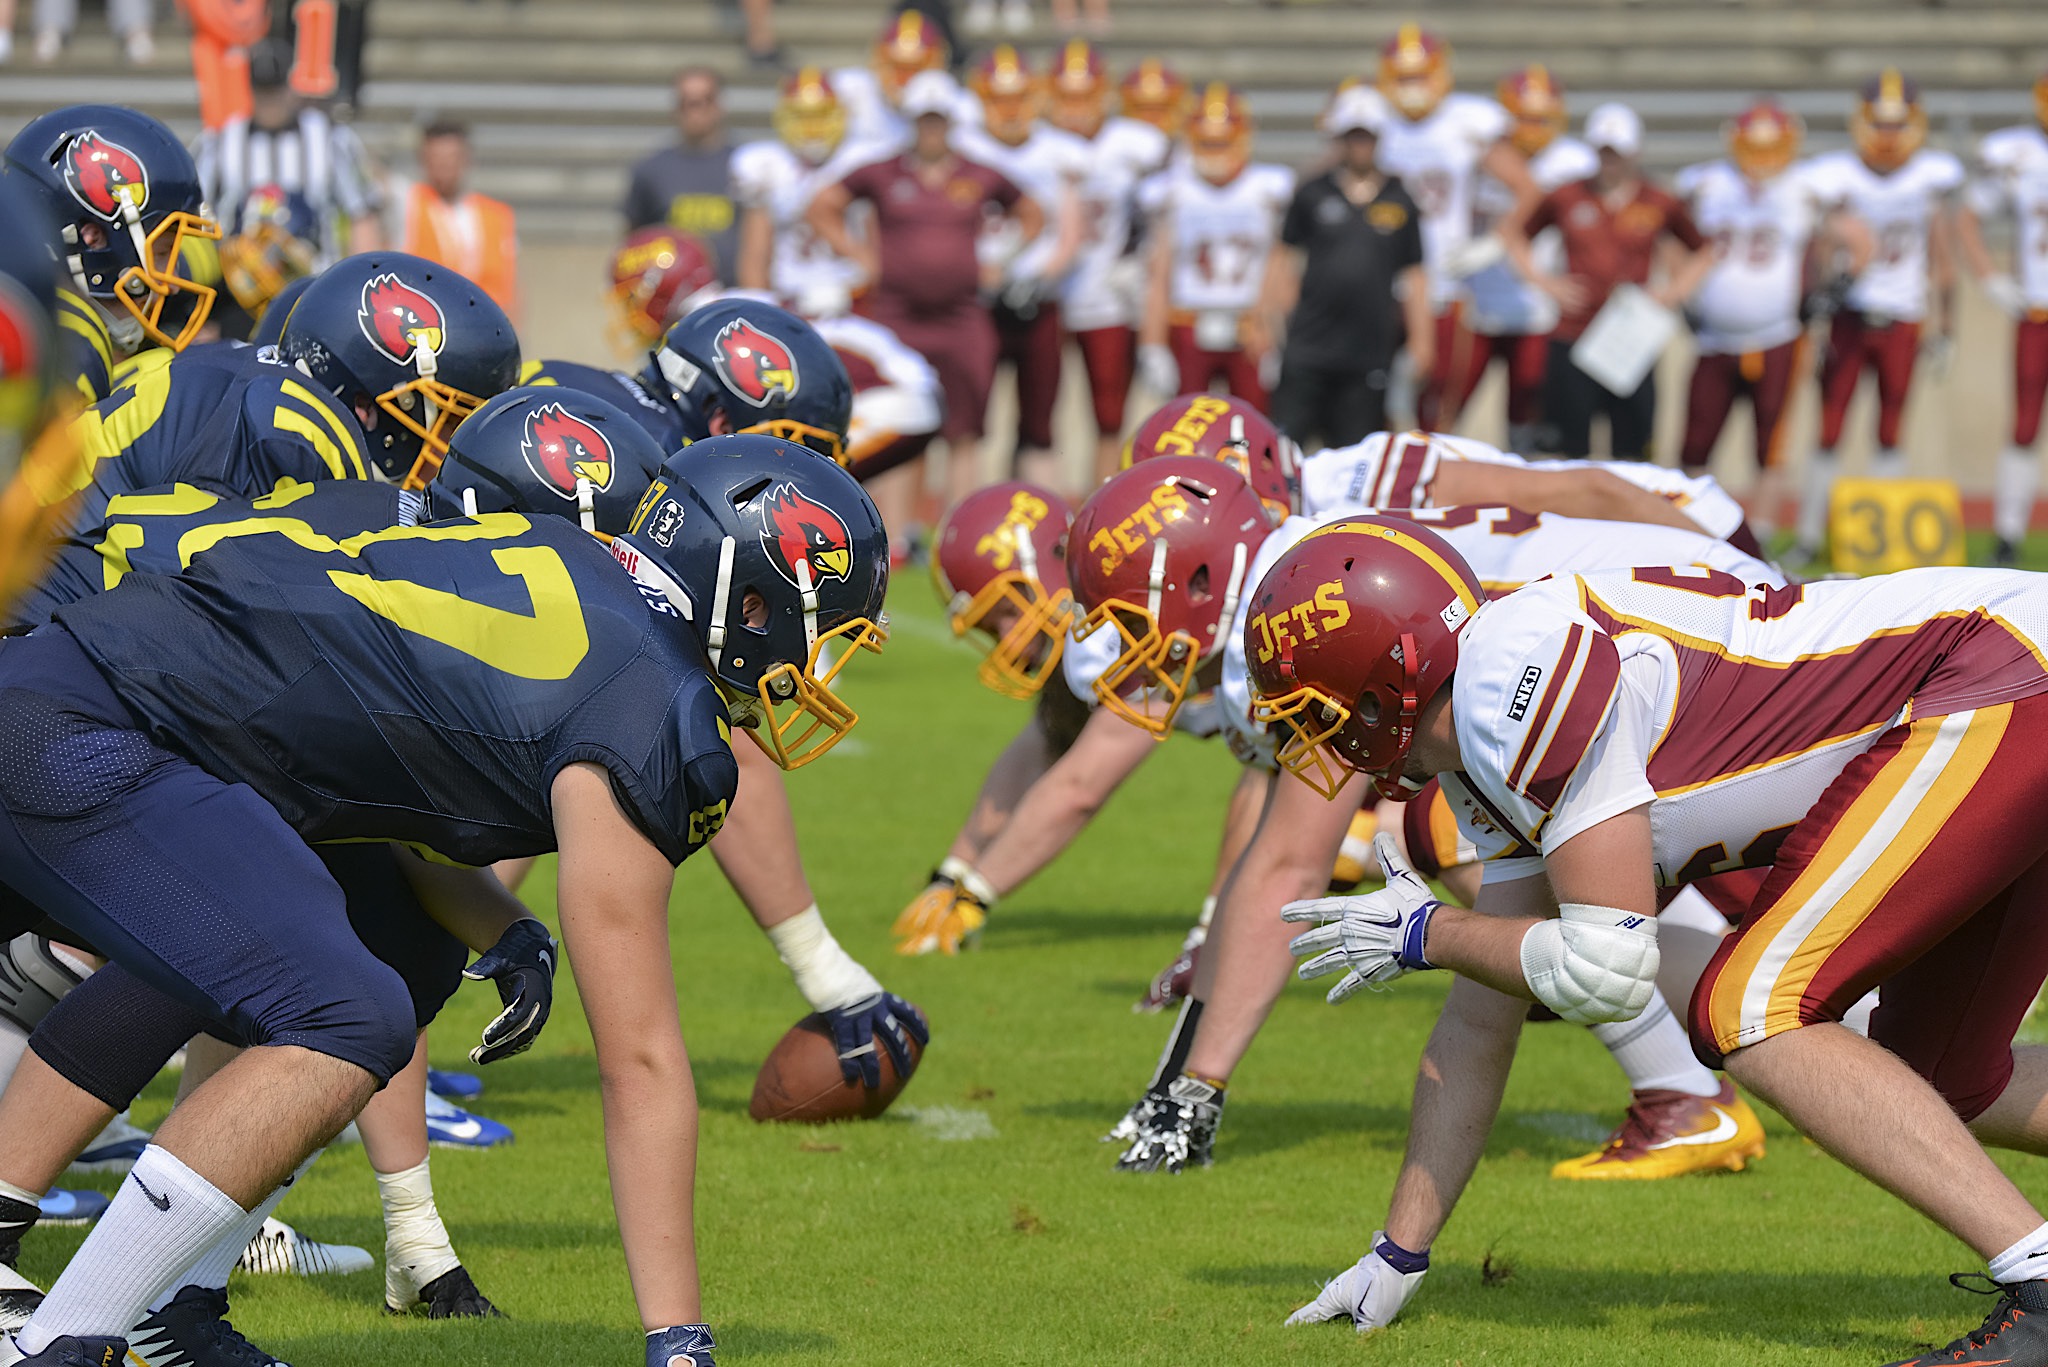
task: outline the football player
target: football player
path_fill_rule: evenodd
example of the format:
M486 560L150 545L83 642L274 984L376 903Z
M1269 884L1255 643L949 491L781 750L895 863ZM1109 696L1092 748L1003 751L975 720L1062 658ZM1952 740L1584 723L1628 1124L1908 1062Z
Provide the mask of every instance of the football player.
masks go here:
M1818 557L1825 534L1838 445L1849 405L1866 365L1875 373L1878 401L1877 448L1870 469L1880 479L1904 476L1907 462L1899 446L1901 422L1917 358L1924 349L1937 366L1945 366L1954 339L1951 201L1966 179L1959 159L1947 152L1925 147L1927 116L1917 84L1890 67L1863 88L1849 119L1855 149L1823 154L1808 163L1805 180L1818 202L1859 217L1875 242L1875 254L1849 287L1844 308L1833 316L1821 372L1821 427L1805 478L1798 525L1799 550L1810 559ZM1929 311L1931 280L1933 313L1931 334L1921 336Z
M776 138L745 143L733 153L732 172L736 197L742 206L741 243L735 278L742 289L765 291L790 302L796 311L810 318L839 316L848 310L863 267L835 253L807 224L804 213L818 188L837 183L853 167L887 149L847 138L848 114L823 70L804 66L783 85L773 116Z
M1725 126L1728 157L1682 169L1673 185L1714 247L1715 264L1689 302L1698 349L1689 392L1680 466L1689 475L1703 474L1736 397L1747 394L1752 407L1759 478L1754 504L1770 519L1783 502L1780 426L1794 378L1801 370L1802 305L1810 261L1822 264L1818 274L1837 276L1836 257L1845 257L1849 276L1866 267L1876 247L1859 219L1842 211L1823 212L1796 162L1804 130L1802 120L1767 98L1751 105Z
M301 194L288 192L275 185L265 185L251 192L238 219L238 231L222 239L218 251L226 299L216 299L211 319L226 339L247 340L275 298L292 282L317 273L331 263L321 257L319 220L312 204Z
M697 236L655 224L630 233L612 257L609 270L611 285L607 298L613 336L622 351L632 356L642 356L658 344L667 330L701 303L718 287L714 252Z
M1466 273L1463 278L1470 305L1468 352L1446 359L1447 388L1438 426L1452 427L1495 357L1503 360L1507 384L1508 446L1517 452L1547 449L1540 435L1542 389L1546 371L1548 338L1559 317L1552 297L1518 276L1504 259ZM1599 160L1590 147L1566 131L1569 120L1564 88L1544 65L1534 64L1505 75L1496 87L1496 97L1511 119L1506 141L1525 159L1529 178L1539 192L1593 175ZM1475 215L1490 223L1500 223L1515 211L1516 192L1483 172L1473 190ZM1550 274L1562 270L1562 247L1555 230L1542 234L1532 247L1538 266ZM1481 238L1476 246L1489 251L1492 245Z
M2015 323L2013 424L2010 444L1999 457L1994 512L1997 563L2010 566L2031 523L2039 469L2033 448L2040 430L2044 400L2048 400L2048 72L2035 81L2036 123L1997 130L1980 141L1977 170L1958 216L1959 240L1968 267L1989 299ZM1982 219L2009 210L2016 225L2012 272L1999 269L1983 242Z
M1146 58L1139 61L1118 84L1119 107L1123 116L1133 121L1150 125L1164 135L1171 145L1182 138L1189 113L1190 93L1186 84L1170 66L1155 58Z
M906 345L890 328L855 313L815 320L814 327L843 365L854 393L845 438L846 464L862 482L918 459L937 435L944 415L941 381L929 361Z
M903 89L910 79L924 70L946 70L953 57L943 34L927 15L914 8L893 13L872 46L869 65L839 68L830 74L830 84L846 112L848 139L857 144L884 147L898 146L909 140L910 126L899 111ZM963 97L961 115L972 100Z
M1527 211L1539 197L1524 156L1510 139L1511 116L1498 102L1453 91L1450 45L1436 34L1406 23L1381 50L1376 84L1391 113L1379 136L1378 164L1400 178L1421 211L1425 262L1431 285L1431 301L1436 317L1435 368L1423 381L1418 397L1418 420L1423 427L1449 427L1451 418L1444 410L1455 361L1470 354L1462 319L1462 277L1499 254L1487 250L1483 260L1468 256L1475 236L1475 187L1482 171L1504 189L1510 216Z
M1268 391L1262 369L1272 356L1274 339L1264 333L1257 309L1280 223L1294 190L1294 172L1281 165L1252 161L1254 123L1242 97L1227 85L1214 81L1204 89L1185 127L1188 156L1142 182L1138 198L1152 241L1138 357L1140 378L1159 395L1208 390L1220 377L1232 395L1264 410Z
M1046 119L1087 143L1085 172L1077 187L1084 234L1060 301L1063 321L1079 349L1090 386L1091 405L1097 431L1095 481L1106 478L1115 470L1135 360L1135 329L1143 286L1143 263L1134 247L1134 203L1139 182L1165 165L1171 143L1158 124L1125 114L1108 116L1109 75L1099 50L1078 37L1063 45L1046 80Z
M8 144L0 173L19 182L41 200L44 213L58 234L47 243L64 276L59 288L59 322L64 335L67 377L88 404L111 393L113 366L125 357L154 346L178 350L197 338L214 301L214 289L193 278L188 268L200 250L219 238L219 226L207 215L195 162L166 126L139 111L107 105L75 105L33 119Z
M1344 971L1331 999L1430 966L1460 974L1424 1055L1406 1159L1383 1233L1293 1321L1341 1319L1369 1329L1393 1319L1424 1277L1430 1248L1479 1159L1531 999L1576 1022L1627 1021L1644 1008L1658 969L1658 892L1727 868L1772 866L1741 925L1723 941L1689 1003L1693 1044L1835 1156L1928 1215L1987 1260L1999 1297L1981 1328L1911 1363L2048 1363L2048 1225L1981 1145L2046 1150L2042 1049L2011 1043L2048 971L2048 941L2028 919L2048 849L2039 830L2010 818L2048 784L2035 726L2048 717L2048 594L2038 576L1946 568L1784 588L1690 567L1562 576L1495 600L1453 547L1419 528L1368 519L1334 525L1283 555L1256 591L1254 609L1274 621L1318 597L1345 605L1346 621L1249 663L1258 714L1290 729L1281 760L1292 771L1354 772L1399 793L1436 774L1488 869L1476 909L1442 908L1394 857L1384 893L1290 907L1288 919L1326 922L1296 939L1305 977ZM1867 1040L1837 1023L1853 1000L1882 985Z
M144 980L197 1004L240 1037L264 1042L198 1089L169 1119L91 1240L2 1357L51 1364L116 1356L155 1288L149 1268L178 1267L226 1233L412 1053L400 980L347 932L337 888L301 843L344 835L403 841L473 866L561 844L563 928L581 973L606 987L585 1001L599 1053L631 1050L631 1065L607 1065L604 1091L620 1226L653 1364L708 1361L714 1343L701 1317L691 1223L695 1106L664 952L672 866L715 835L735 789L725 716L782 731L843 733L851 718L810 668L820 639L871 640L887 575L885 540L871 503L832 464L778 439L738 436L675 454L610 552L565 522L508 514L345 541L245 536L213 548L181 576L134 576L118 591L59 610L55 626L4 646L11 720L54 707L69 722L10 727L0 768L0 844L9 882L104 945ZM151 805L177 830L148 851L146 880L126 889L80 876L107 856L91 848L130 822L87 819L94 807ZM85 771L56 749L98 755L135 773L80 790L85 806L57 811L26 775ZM316 699L278 676L307 653L347 682ZM254 739L298 714L321 736L277 752ZM593 706L630 671L654 710ZM373 762L405 717L437 719L411 728L405 764ZM163 904L167 875L209 910L203 925ZM492 578L520 580L518 613L476 598ZM208 761L206 769L135 730L137 714ZM176 935L176 970L152 947ZM421 795L419 774L436 775L437 793Z
M1077 189L1090 170L1091 149L1080 138L1040 119L1043 85L1011 44L999 44L975 67L969 86L982 105L981 125L958 128L953 143L966 158L1000 171L1041 206L1046 220L1035 236L1027 240L1013 217L982 237L977 254L996 275L991 313L998 342L998 365L1008 361L1016 383L1018 426L1012 465L1018 478L1041 483L1064 484L1052 452L1052 420L1064 358L1060 300L1085 232Z

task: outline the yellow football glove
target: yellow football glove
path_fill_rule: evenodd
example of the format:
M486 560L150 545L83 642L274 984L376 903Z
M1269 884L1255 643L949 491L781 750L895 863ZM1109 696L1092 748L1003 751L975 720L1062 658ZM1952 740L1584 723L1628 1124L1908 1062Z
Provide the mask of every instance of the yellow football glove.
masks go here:
M958 891L958 885L952 877L935 877L931 883L911 901L894 922L892 933L896 940L895 951L902 956L929 953L935 946L938 930L951 910Z

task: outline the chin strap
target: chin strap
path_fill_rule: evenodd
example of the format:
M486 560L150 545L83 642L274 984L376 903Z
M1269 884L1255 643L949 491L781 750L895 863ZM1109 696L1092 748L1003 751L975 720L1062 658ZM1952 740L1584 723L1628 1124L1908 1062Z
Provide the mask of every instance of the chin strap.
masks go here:
M580 475L576 477L576 498L580 524L587 533L597 534L594 510L594 486L588 478Z
M1163 588L1165 580L1165 566L1169 549L1166 538L1162 536L1154 541L1154 551L1148 577L1148 610L1152 618L1154 630L1156 631L1163 600Z
M731 579L735 559L736 543L734 537L726 536L721 543L719 567L707 635L708 653L714 669L722 668L722 652L727 637L726 618L731 596Z
M462 491L462 503L464 515L473 519L479 515L475 488L466 486Z
M806 644L806 656L804 667L808 671L811 652L815 650L818 636L817 623L819 601L808 556L797 562L795 567L802 599Z
M1236 609L1247 570L1248 548L1245 543L1239 541L1234 550L1232 568L1223 599L1216 632L1205 658L1221 646L1235 619Z

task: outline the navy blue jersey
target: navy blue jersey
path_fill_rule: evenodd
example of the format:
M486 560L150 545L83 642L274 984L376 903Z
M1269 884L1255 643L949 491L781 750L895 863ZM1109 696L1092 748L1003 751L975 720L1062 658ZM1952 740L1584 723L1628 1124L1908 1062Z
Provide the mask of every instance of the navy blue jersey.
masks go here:
M392 485L349 480L306 484L288 482L255 500L231 499L187 483L112 496L99 523L73 531L60 543L45 576L9 610L10 626L39 625L63 605L112 589L130 573L175 574L188 567L196 555L230 537L307 527L327 539L339 540L413 521L419 498Z
M60 286L57 292L57 316L60 332L62 377L87 404L97 403L108 395L112 388L111 378L116 362L113 344L107 324L95 305L69 288Z
M727 715L696 636L657 590L644 590L597 540L565 519L500 514L328 539L308 527L223 539L178 575L129 574L118 590L57 609L54 624L74 636L155 741L226 781L250 784L308 841L391 840L470 866L554 849L549 789L561 767L584 760L604 767L623 810L670 861L679 862L717 831L737 783Z
M602 398L633 417L655 440L664 453L670 453L704 433L690 431L683 414L666 395L652 392L634 375L561 360L531 360L521 366L520 385L558 385Z
M98 523L111 496L183 482L235 497L254 497L270 491L286 478L300 482L366 478L365 438L354 417L335 398L292 367L264 359L256 349L230 344L205 344L175 355L166 350L147 351L125 366L112 394L76 417L72 426L82 454L80 479L88 480L68 517L72 528Z

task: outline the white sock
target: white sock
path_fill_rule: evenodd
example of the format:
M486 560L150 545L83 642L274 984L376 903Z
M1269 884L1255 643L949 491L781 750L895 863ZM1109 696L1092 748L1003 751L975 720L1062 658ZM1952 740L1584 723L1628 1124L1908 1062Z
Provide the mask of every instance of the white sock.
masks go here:
M15 1341L26 1355L37 1354L63 1335L124 1337L163 1291L245 1215L240 1205L154 1143L146 1148L111 1204Z
M1989 1261L1988 1270L1994 1281L2004 1285L2048 1278L2048 1222L2037 1228Z
M2039 475L2039 463L2032 452L2016 446L2009 446L2000 453L1996 469L1994 507L1994 529L1999 540L2017 543L2025 537L2031 521Z
M1797 541L1803 548L1817 549L1825 539L1829 510L1829 498L1837 469L1837 459L1833 450L1822 448L1812 453L1807 464L1797 526Z
M287 1180L240 1220L152 1302L149 1308L152 1312L163 1309L184 1287L195 1286L225 1291L230 1273L246 1247L293 1186L319 1157L317 1150Z
M386 1232L387 1292L398 1291L401 1297L438 1278L461 1264L435 1204L428 1159L412 1168L393 1173L374 1172L382 1201ZM393 1286L402 1271L405 1284Z
M1872 477L1882 479L1903 479L1908 473L1905 454L1896 447L1881 447L1873 455L1871 469Z
M1718 1096L1721 1087L1718 1078L1695 1058L1685 1028L1679 1023L1660 993L1654 991L1649 1004L1634 1020L1591 1026L1591 1033L1607 1048L1629 1079L1632 1090L1674 1090L1702 1097Z

